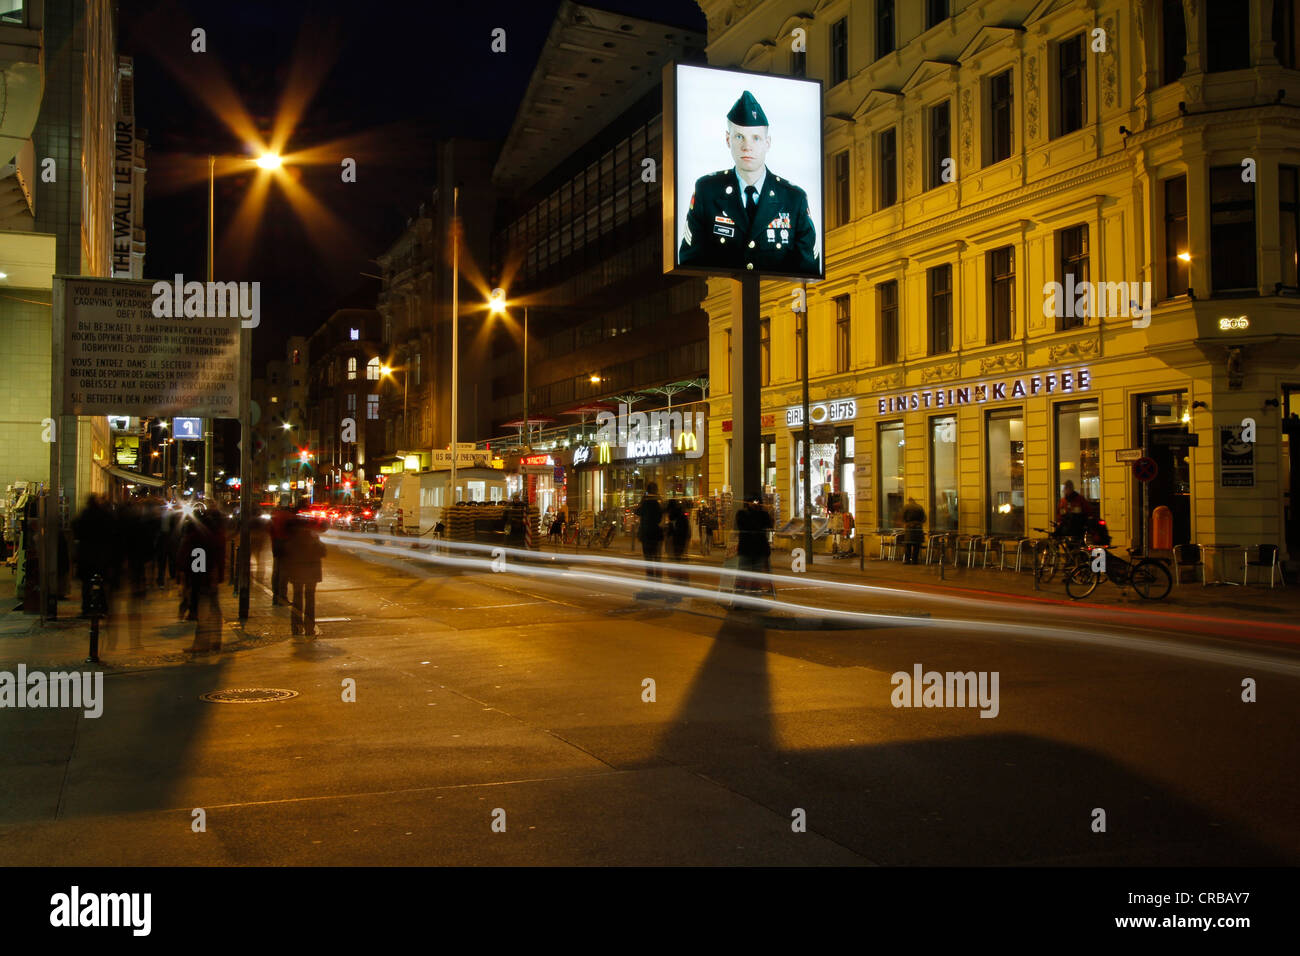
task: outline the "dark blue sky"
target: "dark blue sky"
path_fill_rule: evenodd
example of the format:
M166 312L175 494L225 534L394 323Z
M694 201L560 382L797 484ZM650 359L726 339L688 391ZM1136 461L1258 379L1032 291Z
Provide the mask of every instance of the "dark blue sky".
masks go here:
M433 183L434 141L453 136L500 138L507 133L559 4L554 0L457 4L454 18L437 2L344 3L339 0L199 2L121 0L119 34L120 52L136 57L136 115L149 140L145 214L148 277L204 275L206 242L206 183L184 186L184 176L206 153L239 154L243 147L184 81L210 86L209 76L224 76L262 131L271 129L299 46L323 63L323 79L289 142L289 152L345 139L338 155L358 158L357 183L342 183L338 162L298 170L303 187L342 224L338 230L316 230L315 244L274 187L241 275L232 274L233 255L216 260L216 278L262 281L263 331L254 337L258 361L280 352L285 336L312 332L337 306L374 304L376 286L360 273L378 271L371 259L388 247ZM704 17L693 0L604 0L590 5L705 31ZM218 180L215 206L219 239L251 181L251 175ZM191 29L206 30L207 53L191 53ZM492 29L507 30L507 53L490 51Z

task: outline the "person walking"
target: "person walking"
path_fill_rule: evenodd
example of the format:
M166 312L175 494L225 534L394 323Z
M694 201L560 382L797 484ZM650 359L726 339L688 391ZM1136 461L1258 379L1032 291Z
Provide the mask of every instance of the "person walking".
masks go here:
M662 540L662 528L663 510L658 494L657 482L647 482L645 494L636 511L638 519L638 535L641 542L647 578L652 581L662 580L662 571L658 565Z
M77 576L81 582L82 600L82 617L89 617L91 609L90 597L92 592L94 577L99 574L106 594L111 591L115 576L113 566L116 552L115 533L115 519L105 500L98 495L91 494L81 513L72 521L72 530L76 545L76 558Z
M194 653L221 650L223 622L219 601L220 584L225 580L226 540L224 516L214 505L195 512L187 521L180 554L182 572L188 583L188 618L196 622L194 641L190 649Z
M763 505L759 494L752 494L747 497L744 505L736 514L735 529L738 533L737 549L738 569L742 572L766 573L770 571L770 560L771 548L768 534L774 526L772 516ZM744 589L750 590L771 589L771 584L756 579L737 576L737 590Z
M316 589L323 576L322 561L326 554L326 546L319 540L317 527L313 521L296 517L291 523L284 547L284 559L288 581L292 588L291 634L316 637L315 618Z
M902 514L905 530L904 545L904 564L919 564L919 553L923 537L926 514L923 508L914 497L909 497L907 503L903 509Z
M716 516L711 502L703 498L697 513L697 520L699 532L701 554L706 556L711 553L713 531L716 526Z
M690 539L690 523L679 499L673 498L668 502L666 511L668 522L668 541L673 563L680 564L684 562ZM689 576L684 572L678 571L671 574L672 578L682 585L689 585ZM669 595L671 601L681 601L680 595Z
M272 552L272 585L273 605L283 605L288 603L287 596L288 579L286 573L285 546L290 530L290 526L295 517L286 500L282 499L280 505L276 507L272 514L270 531Z

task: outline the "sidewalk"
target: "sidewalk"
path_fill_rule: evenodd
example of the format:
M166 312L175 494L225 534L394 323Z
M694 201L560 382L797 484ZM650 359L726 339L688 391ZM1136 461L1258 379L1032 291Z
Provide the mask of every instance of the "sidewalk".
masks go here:
M1030 570L966 569L964 554L958 567L945 566L942 579L938 565L906 565L896 560L877 560L869 549L863 568L857 554L850 558L836 558L818 551L802 575L791 571L791 551L772 551L772 573L796 579L807 577L949 594L965 593L984 598L1011 598L1083 608L1129 609L1178 611L1231 621L1250 620L1300 627L1300 590L1294 582L1271 589L1253 582L1248 586L1206 585L1191 580L1191 571L1183 570L1187 580L1175 586L1163 601L1146 601L1129 588L1124 597L1116 585L1104 581L1086 600L1075 602L1066 594L1062 574L1035 589L1035 576ZM690 564L721 566L725 550L715 545L710 555L700 556L697 539L693 539L688 554ZM598 551L562 547L558 553L600 553L623 557L640 557L640 549L631 552L624 536L619 547ZM543 546L543 553L556 553L556 548Z
M289 608L272 606L269 590L253 581L249 617L242 627L238 619L238 599L228 582L220 587L219 602L222 615L222 650L198 656L187 651L195 642L196 623L178 619L179 588L174 584L164 592L151 587L143 602L137 620L130 616L127 599L115 599L109 617L100 621L99 658L105 668L144 667L209 659L290 639ZM35 668L84 664L89 652L90 621L80 617L80 583L73 579L70 588L71 598L59 602L57 619L42 624L39 615L10 610L16 605L14 575L0 573L0 670L19 662Z

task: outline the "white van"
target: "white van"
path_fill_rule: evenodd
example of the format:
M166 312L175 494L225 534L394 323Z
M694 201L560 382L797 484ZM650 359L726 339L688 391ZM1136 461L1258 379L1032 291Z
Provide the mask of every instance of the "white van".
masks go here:
M450 479L450 469L391 474L385 481L384 499L377 518L380 533L423 535L430 532L441 519ZM505 473L499 469L476 467L462 467L457 470L458 500L497 503L504 500L506 486Z

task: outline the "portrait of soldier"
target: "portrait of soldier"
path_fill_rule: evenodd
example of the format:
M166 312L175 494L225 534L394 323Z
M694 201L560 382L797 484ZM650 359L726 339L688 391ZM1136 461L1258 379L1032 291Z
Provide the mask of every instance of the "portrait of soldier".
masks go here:
M820 271L816 245L816 233L806 192L768 168L765 160L772 144L768 118L753 95L745 90L727 114L726 139L735 167L704 175L696 181L679 250L679 264L728 270L817 275Z

